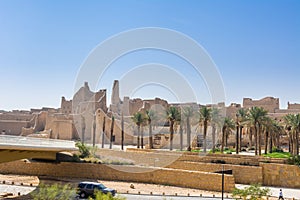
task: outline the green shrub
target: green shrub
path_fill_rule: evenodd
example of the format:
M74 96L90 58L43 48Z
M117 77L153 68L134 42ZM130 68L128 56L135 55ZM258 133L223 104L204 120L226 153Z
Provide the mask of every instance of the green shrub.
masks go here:
M290 153L288 152L272 152L274 153L264 154L263 155L264 157L275 158L287 158L291 157Z
M243 200L259 200L263 199L263 197L270 195L270 189L266 188L261 188L261 185L257 184L253 184L255 185L252 185L243 189L241 189L235 188L232 194L235 199L239 199L241 196Z
M282 152L284 152L281 148L273 147L272 148L272 152L284 153Z
M79 149L79 153L80 153L79 157L82 158L86 158L90 156L91 154L90 149L92 149L83 143L79 141L77 142L76 142L75 146Z
M75 197L76 195L76 190L73 188L68 184L63 184L65 185L58 184L48 185L40 184L38 188L34 191L31 194L31 198L32 196L33 200L62 200L71 199Z
M100 191L98 190L94 193L95 197L94 199L97 200L125 200L126 198L118 196L115 196L115 197L110 194L111 193L105 194L104 194ZM92 200L92 198L89 198L89 200Z
M299 156L295 156L288 158L288 164L295 165L296 165L300 166L300 156L298 155Z

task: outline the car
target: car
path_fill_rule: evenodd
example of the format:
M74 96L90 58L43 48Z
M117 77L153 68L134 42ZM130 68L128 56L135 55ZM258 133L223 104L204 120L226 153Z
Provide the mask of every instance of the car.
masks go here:
M108 188L102 184L97 182L92 182L84 181L79 183L77 189L77 194L78 194L80 198L85 198L90 196L94 196L95 191L98 190L105 194L111 193L110 194L115 197L116 191L115 189Z

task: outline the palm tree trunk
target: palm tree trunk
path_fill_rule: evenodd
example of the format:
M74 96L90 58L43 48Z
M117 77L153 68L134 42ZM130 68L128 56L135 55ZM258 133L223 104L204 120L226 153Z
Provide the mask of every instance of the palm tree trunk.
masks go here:
M237 122L236 127L236 145L235 143L236 147L236 154L240 153L239 152L239 126Z
M228 140L229 134L226 130L225 135L225 147L228 147Z
M249 147L252 148L253 144L253 140L252 142L253 138L253 132L251 131L253 131L252 127L249 127L249 131L248 129L249 135Z
M213 142L212 147L212 152L215 153L215 145L216 141L215 143L216 131L216 125L214 124L212 124L212 144Z
M242 136L243 126L240 126L239 137L239 150L241 153L242 147Z
M224 126L222 129L222 135L221 148L221 153L223 153L224 149L225 135L226 129Z
M269 153L268 152L268 144L269 134L267 129L265 132L265 154Z
M137 141L137 148L140 148L140 125L137 126L138 130Z
M171 120L170 129L170 150L173 150L173 142L174 128L174 122L175 121Z
M297 130L296 135L296 154L298 157L299 153L299 133Z
M295 155L293 153L293 148L294 150L293 145L293 139L292 134L289 130L288 134L289 136L289 151L291 155Z
M105 125L106 117L104 116L103 120L102 133L102 148L104 148L105 138Z
M180 151L184 150L183 149L183 131L182 124L181 122L179 131L180 133Z
M190 151L191 151L191 133L190 120L188 116L187 119L187 150Z
M112 149L113 138L114 126L114 117L112 117L111 127L110 140L110 147L108 148Z
M258 152L260 156L261 154L261 144L262 138L261 127L259 124L258 129L258 142L259 152Z
M204 134L203 132L204 146L203 144L204 148L204 153L206 153L207 143L207 138L206 140L207 132L207 125L208 127L207 121L204 121Z
M258 153L258 136L257 131L257 127L255 124L254 128L255 132L254 130L255 145L255 155L259 154Z
M294 139L294 141L293 148L294 146L293 155L296 156L298 155L297 147L298 148L297 136L297 132L295 131L293 135Z
M277 149L280 149L280 134L278 134L276 138L276 145Z
M152 124L153 123L149 122L149 148L152 149L153 149L153 143L152 128Z
M270 137L269 140L269 153L272 153L273 143L273 134L271 131L269 137Z
M141 130L141 149L143 149L144 145L144 141L143 134L144 134L143 131L144 133L143 127L142 125Z
M124 150L124 121L123 114L122 112L121 125L121 150Z

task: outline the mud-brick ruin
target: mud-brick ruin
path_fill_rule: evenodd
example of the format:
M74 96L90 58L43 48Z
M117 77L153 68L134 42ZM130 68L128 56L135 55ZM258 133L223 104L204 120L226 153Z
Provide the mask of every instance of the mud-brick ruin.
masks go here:
M75 93L72 99L68 100L64 97L61 98L61 104L60 108L50 108L32 109L29 111L21 111L17 110L9 111L0 111L0 134L51 138L55 139L72 140L76 140L80 139L89 143L101 143L103 130L105 135L105 143L109 143L110 132L113 116L114 120L114 144L121 144L121 118L123 114L125 139L123 143L134 145L137 141L136 127L131 118L133 114L139 111L144 112L151 108L161 112L171 106L190 106L198 110L202 105L195 103L183 103L171 104L164 100L159 98L143 100L138 98L134 99L124 96L122 100L119 94L119 81L115 80L112 88L111 103L107 106L107 89L102 89L95 92L91 91L87 82ZM300 113L300 104L292 104L288 103L287 109L280 109L279 104L279 98L267 97L259 100L254 100L247 98L243 98L243 105L239 104L233 103L226 107L224 103L220 103L216 106L225 108L227 116L234 119L237 111L242 108L249 108L255 106L262 107L268 111L270 116L274 119L280 121L285 114L292 113ZM169 130L166 122L162 119L157 121L154 127L154 147L159 148L165 145L168 141L168 134ZM147 146L147 125L143 130L145 138L144 142ZM200 133L200 128L192 130L195 137ZM174 142L175 146L179 143L179 139L175 137ZM208 131L212 131L210 127ZM179 128L174 131L179 131Z

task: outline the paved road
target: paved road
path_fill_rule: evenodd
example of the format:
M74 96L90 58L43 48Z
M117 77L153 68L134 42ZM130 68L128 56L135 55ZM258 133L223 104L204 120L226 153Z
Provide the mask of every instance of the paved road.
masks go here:
M185 196L180 197L172 196L158 196L140 195L123 194L119 196L121 196L127 198L127 200L194 200L198 199L205 200L220 199L222 198L211 198L197 197L189 197ZM229 199L224 198L224 199L229 200ZM232 200L231 198L230 200Z

